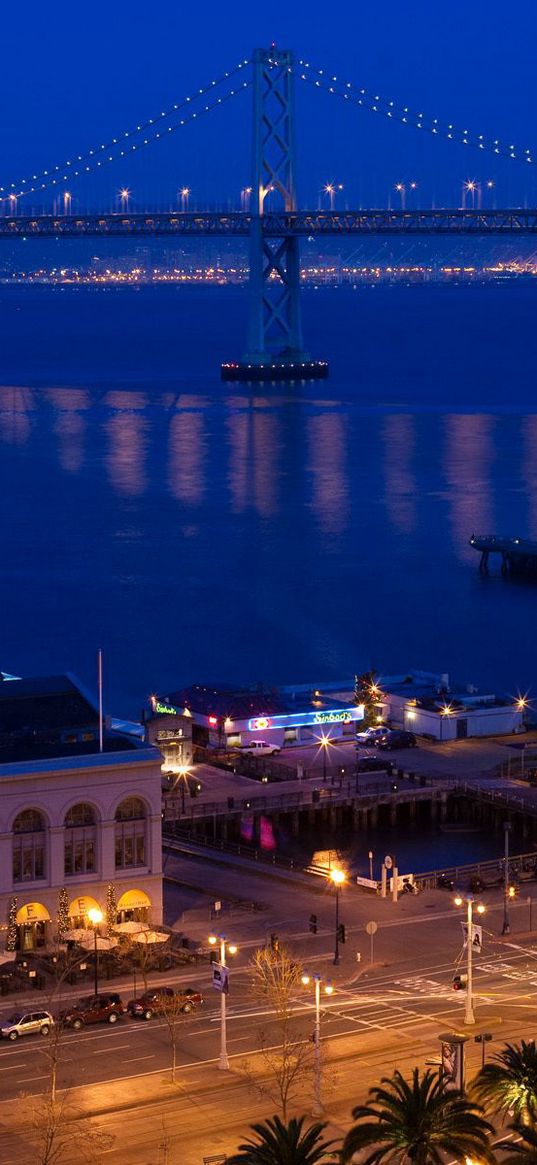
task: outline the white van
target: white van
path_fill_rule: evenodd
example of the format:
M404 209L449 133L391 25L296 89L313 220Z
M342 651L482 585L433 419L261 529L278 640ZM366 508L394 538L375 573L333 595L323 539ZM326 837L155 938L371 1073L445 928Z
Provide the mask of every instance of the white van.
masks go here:
M272 756L277 755L280 751L280 747L262 740L254 740L242 746L240 750L241 752L255 756Z

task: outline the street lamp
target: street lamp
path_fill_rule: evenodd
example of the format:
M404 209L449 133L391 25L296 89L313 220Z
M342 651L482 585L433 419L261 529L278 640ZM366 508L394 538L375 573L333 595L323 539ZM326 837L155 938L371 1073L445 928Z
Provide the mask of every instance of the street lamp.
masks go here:
M466 990L465 1017L464 1022L469 1025L475 1023L475 1017L473 1007L472 957L473 953L473 907L474 899L472 894L465 896L457 896L454 900L455 905L461 907L466 901L467 909L467 937L466 941L467 951L467 977ZM485 911L485 906L481 903L477 905L477 913L482 915Z
M181 812L184 816L186 809L185 804L185 786L189 772L189 768L185 765L181 765L178 770L178 780L180 784L181 798Z
M344 190L343 184L339 183L338 184L330 182L324 185L323 192L328 195L329 199L330 210L333 211L335 207L335 201L336 193Z
M128 212L129 206L130 190L127 188L123 188L119 190L120 200L120 208L122 212Z
M94 935L94 992L97 997L98 991L98 950L97 943L98 927L102 922L104 917L102 911L96 907L91 907L87 913L88 917L93 927Z
M404 211L406 207L406 188L405 184L401 183L396 183L395 190L400 194L401 202L401 209Z
M321 976L317 974L311 976L305 973L302 977L302 985L309 986L312 982L314 986L315 1012L314 1043L314 1101L312 1111L312 1117L321 1117L323 1113L321 1094L321 1058L320 1035L320 1014ZM333 994L333 985L328 981L323 988L325 994L329 996Z
M191 189L185 186L180 190L181 205L181 209L183 212L188 211L189 198L191 193Z
M327 778L327 751L330 746L330 737L323 734L322 735L319 742L322 749L323 765L323 783L326 784Z
M10 214L15 216L17 208L17 196L13 192L9 196L10 210Z
M221 1047L218 1068L222 1070L229 1070L229 1060L227 1050L226 1005L226 1000L227 990L221 990ZM230 955L235 955L238 949L236 945L228 942L224 936L211 935L208 939L209 945L216 947L219 943L220 949L220 966L225 968L227 966L226 961L226 952ZM221 985L227 987L227 982Z
M340 890L346 879L345 871L339 868L330 869L330 879L334 887L335 891L336 910L335 911L335 938L334 965L339 965L339 958L340 926L339 919L339 898Z
M71 200L72 196L67 190L63 194L64 214L70 214Z

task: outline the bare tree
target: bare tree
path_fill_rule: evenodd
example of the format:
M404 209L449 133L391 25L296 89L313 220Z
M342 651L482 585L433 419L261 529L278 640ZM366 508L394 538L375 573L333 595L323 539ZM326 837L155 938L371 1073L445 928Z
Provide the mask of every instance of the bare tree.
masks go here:
M185 1008L185 998L179 994L167 995L163 994L159 998L158 1012L163 1016L166 1023L170 1040L172 1054L171 1075L172 1083L176 1083L177 1052L179 1033L186 1021Z
M102 1160L102 1155L111 1148L114 1138L93 1126L87 1119L78 1118L70 1105L68 1092L59 1100L52 1100L50 1095L26 1098L31 1112L30 1136L34 1146L36 1155L31 1157L34 1165L60 1165L60 1162L66 1162L70 1165L95 1165Z
M283 1120L287 1120L289 1107L292 1101L311 1077L313 1070L313 1045L310 1036L304 1034L303 1025L297 1021L294 1009L297 994L301 989L303 968L285 947L281 947L277 950L266 948L257 949L251 961L252 975L252 991L258 1001L261 996L274 1012L274 1023L268 1031L262 1027L258 1033L258 1045L266 1075L259 1079L250 1061L243 1068L250 1081L262 1095L266 1096L279 1107Z

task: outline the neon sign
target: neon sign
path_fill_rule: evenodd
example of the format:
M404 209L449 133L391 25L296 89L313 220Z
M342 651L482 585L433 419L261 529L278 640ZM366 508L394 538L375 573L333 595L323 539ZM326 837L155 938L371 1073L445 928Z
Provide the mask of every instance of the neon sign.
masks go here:
M263 731L280 728L315 726L330 724L347 723L364 719L364 705L354 705L344 709L329 709L324 711L296 713L288 715L263 716L251 718L248 722L248 730L253 731Z
M154 703L154 711L159 714L166 714L177 715L178 713L175 707L164 704L157 700Z

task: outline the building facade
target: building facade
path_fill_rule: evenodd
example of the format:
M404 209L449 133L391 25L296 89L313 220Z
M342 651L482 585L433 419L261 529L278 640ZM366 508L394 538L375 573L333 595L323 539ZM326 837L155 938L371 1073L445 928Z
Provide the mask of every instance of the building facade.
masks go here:
M157 750L121 735L103 733L103 752L99 751L99 728L92 704L69 677L50 677L42 681L0 682L0 927L6 939L8 920L16 922L16 937L10 934L9 949L29 950L52 944L58 937L58 917L61 899L67 907L69 928L88 928L88 910L98 906L106 920L112 904L116 922L134 918L157 925L162 922L161 798L161 757Z

